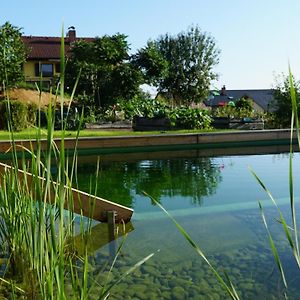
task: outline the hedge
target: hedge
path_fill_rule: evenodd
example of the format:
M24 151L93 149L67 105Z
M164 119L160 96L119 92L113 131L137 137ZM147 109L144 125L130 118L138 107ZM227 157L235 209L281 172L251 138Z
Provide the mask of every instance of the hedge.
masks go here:
M29 127L36 124L37 106L33 104L27 104L23 102L15 100L11 101L5 100L0 102L0 129L8 130L9 120L11 125L12 130L16 131L20 131Z

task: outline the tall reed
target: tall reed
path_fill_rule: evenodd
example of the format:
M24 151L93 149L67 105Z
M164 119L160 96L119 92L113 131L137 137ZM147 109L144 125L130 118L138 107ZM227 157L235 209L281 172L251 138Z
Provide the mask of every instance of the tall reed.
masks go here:
M10 121L8 121L11 144L11 167L0 168L0 252L5 258L5 266L0 278L0 291L6 298L47 299L88 299L93 285L89 277L89 263L87 247L91 225L91 218L86 223L81 216L79 227L83 242L81 246L82 252L79 256L77 251L74 236L76 231L75 224L76 219L73 212L73 195L70 188L76 183L77 148L79 133L79 128L77 132L73 157L69 158L65 154L66 118L64 114L65 109L64 92L65 52L64 41L64 31L62 27L60 62L61 68L60 80L54 93L50 91L50 104L46 112L47 120L47 137L46 150L42 145L41 110L40 103L38 115L35 140L30 148L22 148L21 158L18 157L18 147ZM113 282L106 281L102 283L102 289L99 293L99 300L107 297L112 287L127 274L129 274L142 263L152 256L150 255ZM59 146L54 139L55 108L58 104L60 108L61 127ZM77 80L66 111L68 115L78 80ZM11 116L9 96L6 92L8 103L8 116ZM58 170L54 179L51 171L53 166ZM42 98L40 93L39 104ZM17 170L23 170L22 174Z
M70 162L66 157L64 146L66 124L64 114L64 73L65 67L64 38L62 29L61 48L61 75L58 88L53 95L50 91L50 104L46 113L47 117L47 144L46 149L42 149L41 108L39 104L35 143L28 149L23 148L22 157L18 160L17 147L10 120L8 126L11 136L11 160L12 168L3 169L1 173L0 204L0 227L1 251L6 257L6 269L1 278L2 284L6 286L7 293L18 295L31 299L86 299L88 295L87 282L88 267L87 251L81 258L77 255L73 237L75 230L75 218L73 212L73 197L71 190L76 172L76 150L69 169ZM59 102L61 117L61 132L60 147L56 144L53 138L54 128L54 109ZM81 218L82 234L90 229L90 222L84 224ZM56 184L50 170L54 164L57 169ZM9 117L11 115L9 98L7 95L8 105L7 109ZM30 159L25 159L25 152L30 155ZM21 176L20 169L24 172ZM65 207L69 208L67 213Z
M292 111L291 120L290 143L289 166L289 192L290 204L291 224L289 225L281 210L271 192L265 185L260 177L250 168L252 174L259 184L267 194L275 207L279 217L279 222L282 226L283 231L287 240L287 242L300 272L300 261L299 242L297 220L297 214L295 204L294 184L293 167L293 148L294 130L296 132L299 150L300 150L300 134L299 125L298 106L293 77L289 66L289 72L290 92ZM284 287L283 296L288 299L288 283L286 277L286 271L283 265L274 239L269 229L268 222L263 209L262 203L259 202L260 212L268 235L270 246Z

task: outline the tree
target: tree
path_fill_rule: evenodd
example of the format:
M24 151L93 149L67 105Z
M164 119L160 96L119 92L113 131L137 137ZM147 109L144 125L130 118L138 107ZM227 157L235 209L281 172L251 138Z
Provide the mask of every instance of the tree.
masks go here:
M138 50L137 54L133 55L131 58L132 63L141 70L144 77L145 82L151 85L159 85L161 79L166 77L168 72L168 61L164 58L163 54L159 51L155 43L150 41L146 47Z
M290 83L288 75L280 82L277 80L273 93L274 100L271 104L276 118L276 121L280 127L289 127L291 119L292 111L292 107L290 89ZM297 104L298 111L300 111L300 82L293 79L296 94Z
M73 86L80 71L81 70L77 93L88 95L94 100L96 105L101 106L112 104L119 99L129 99L135 95L139 90L139 86L142 79L141 73L128 61L129 57L128 53L129 49L125 34L117 34L112 36L105 36L95 39L93 42L79 41L74 44L71 49L71 58L67 65L66 74L67 85Z
M25 61L26 55L25 47L21 39L21 29L12 25L8 22L0 27L0 85L3 89L3 84L7 87L15 85L18 82L22 80L23 76L22 65Z
M246 95L236 101L235 103L235 107L238 109L242 109L250 112L253 111L253 99L250 98Z
M190 28L187 32L180 33L176 36L172 36L167 34L154 41L150 41L146 47L140 50L134 58L135 62L138 63L145 76L148 76L148 81L156 83L160 92L166 92L172 95L173 99L180 103L190 104L192 102L200 102L206 99L208 95L211 80L216 79L218 75L213 71L213 67L219 62L219 51L216 47L215 40L195 26Z

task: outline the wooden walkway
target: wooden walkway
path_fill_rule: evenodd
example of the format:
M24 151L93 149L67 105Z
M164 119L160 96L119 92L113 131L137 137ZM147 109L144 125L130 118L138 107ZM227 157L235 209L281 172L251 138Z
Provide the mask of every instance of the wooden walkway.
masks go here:
M74 188L71 188L73 199L73 210L74 212L101 222L108 222L108 212L114 212L116 223L124 221L125 223L129 222L133 214L133 210L129 208L104 199L96 196L94 196ZM18 174L19 180L23 181L26 177L29 185L35 175L18 169ZM0 163L0 172L2 173L9 170L12 170L12 167L4 163ZM45 181L45 178L39 177L37 178L41 181ZM64 209L70 209L67 202ZM57 185L57 182L52 182L53 186ZM67 186L65 186L66 189L71 189ZM50 199L49 202L53 201L53 199ZM54 193L52 192L52 198Z

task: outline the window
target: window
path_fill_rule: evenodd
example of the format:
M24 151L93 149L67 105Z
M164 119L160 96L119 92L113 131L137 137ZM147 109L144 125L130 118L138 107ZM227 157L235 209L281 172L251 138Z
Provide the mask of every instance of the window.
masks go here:
M53 76L53 65L51 64L41 64L41 69L42 77L49 77Z
M54 74L54 69L53 64L45 63L40 63L42 64L36 63L35 66L35 75L38 76L42 75L42 77L52 77Z

